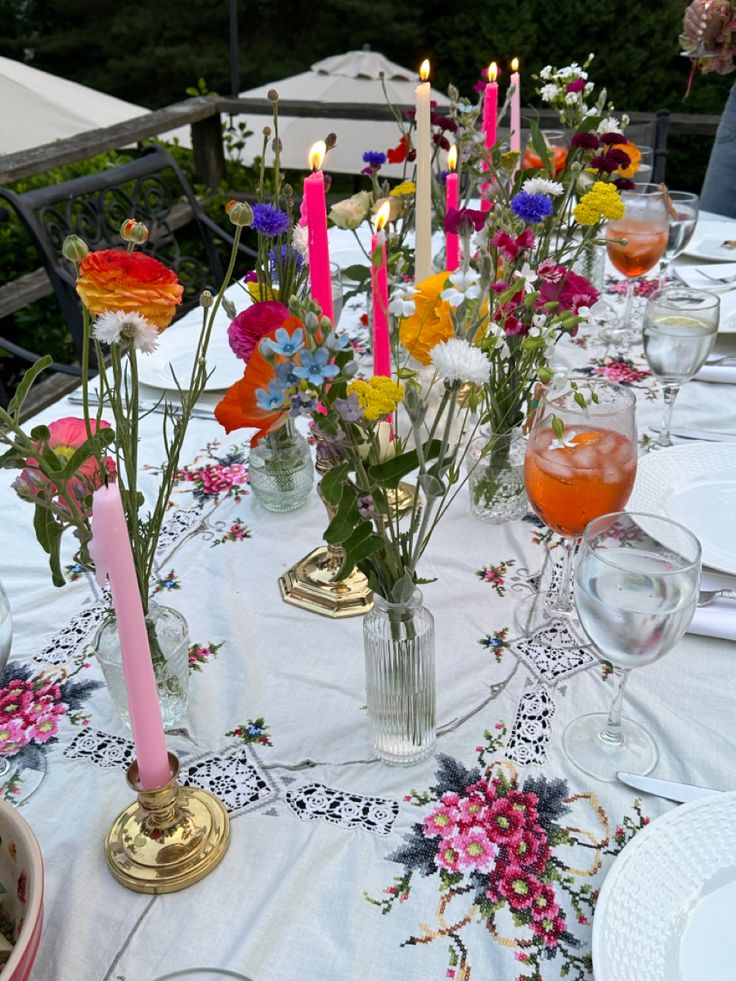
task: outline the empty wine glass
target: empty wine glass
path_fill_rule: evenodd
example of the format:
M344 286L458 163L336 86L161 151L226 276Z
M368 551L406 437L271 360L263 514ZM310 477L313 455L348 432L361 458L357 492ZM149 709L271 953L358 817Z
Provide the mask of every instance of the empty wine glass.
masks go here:
M637 145L640 155L639 165L636 174L636 179L638 183L643 183L650 182L652 177L654 157L654 151L652 147L643 145Z
M657 439L650 448L672 447L670 432L673 407L681 386L701 369L713 347L719 324L720 298L712 293L685 287L669 286L652 294L645 307L643 331L644 353L653 374L663 384L664 410L662 427Z
M586 714L572 722L563 733L563 745L568 758L583 771L601 780L613 782L619 769L644 774L655 766L659 752L650 734L638 723L622 718L623 694L631 669L653 663L671 650L680 641L690 623L697 604L701 566L701 547L696 537L683 526L664 517L647 514L618 512L598 517L585 528L575 564L575 601L581 624L593 644L594 651L613 665L617 688L609 713Z
M625 351L637 336L634 326L633 299L634 293L633 287L634 280L642 276L656 266L666 247L668 234L668 215L665 199L665 192L657 185L636 183L634 190L620 192L625 210L621 219L607 223L606 232L608 257L616 269L627 278L626 301L620 325L605 328L599 332L599 339L606 343L617 343Z
M670 268L673 260L681 254L690 241L694 233L698 218L699 210L699 195L689 192L668 190L665 200L669 213L669 227L667 244L660 263L659 287L663 288L669 275Z

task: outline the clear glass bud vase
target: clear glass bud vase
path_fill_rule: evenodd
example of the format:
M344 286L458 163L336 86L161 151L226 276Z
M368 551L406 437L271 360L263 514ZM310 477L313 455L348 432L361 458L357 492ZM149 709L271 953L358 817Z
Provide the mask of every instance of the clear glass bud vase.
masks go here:
M179 612L169 607L150 601L146 621L164 726L168 728L179 722L185 713L188 704L189 660L190 639L187 622ZM102 624L95 635L94 646L97 659L100 664L111 698L123 722L129 727L130 720L116 618L112 616Z
M314 467L310 448L304 436L296 430L293 422L290 418L286 424L263 438L258 444L250 448L249 463L251 490L261 505L268 510L276 512L287 512L303 507L313 486L314 478Z
M494 524L498 524L523 517L529 509L524 480L524 465L525 443L520 427L495 436L485 427L472 442L467 453L468 480L471 514L481 520Z
M434 620L431 613L424 607L422 593L417 588L407 603L390 603L374 593L372 610L364 617L363 628L366 674L367 708L372 748L379 758L388 764L404 766L415 764L429 756L436 742L436 706Z

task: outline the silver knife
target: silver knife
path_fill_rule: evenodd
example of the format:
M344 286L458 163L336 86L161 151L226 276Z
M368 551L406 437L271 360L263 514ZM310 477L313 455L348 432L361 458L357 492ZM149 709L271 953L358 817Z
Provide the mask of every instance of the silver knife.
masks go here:
M719 442L736 443L736 432L726 432L685 428L672 428L670 432L672 436L688 439ZM661 432L661 427L653 426L649 426L650 431L657 433Z
M622 771L618 771L617 776L620 781L635 789L643 791L679 803L683 803L722 792L717 790L660 779Z
M140 411L145 413L150 412L163 414L165 410L165 403L163 401L159 403L151 403L143 402L139 403ZM191 413L192 417L213 420L214 418L214 411L203 407L194 407ZM70 402L79 405L83 404L83 399L81 395L73 394L66 396ZM91 396L88 400L89 405L95 407L99 405L98 401L95 397Z

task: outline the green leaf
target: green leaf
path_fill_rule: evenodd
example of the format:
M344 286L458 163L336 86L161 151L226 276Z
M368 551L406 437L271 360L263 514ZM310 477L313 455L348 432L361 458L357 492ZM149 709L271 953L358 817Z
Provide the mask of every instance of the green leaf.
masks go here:
M320 484L320 488L325 501L334 507L338 506L340 502L346 482L349 470L349 464L345 463L332 467L322 478Z
M562 439L564 435L564 424L562 420L558 417L553 415L550 420L551 426L556 435L560 439Z
M441 480L430 473L420 475L417 482L427 499L441 498L445 492L445 487Z
M530 122L530 130L533 147L536 153L541 158L545 170L549 171L551 167L549 149L536 120L532 119Z
M49 525L54 523L54 518L48 509L41 504L35 505L34 520L34 529L38 542L45 551L49 554L51 547L51 535Z
M37 425L30 432L31 439L36 442L46 442L50 437L50 433L48 427L44 425Z
M329 524L323 536L327 544L341 544L350 538L356 525L364 520L359 514L356 507L357 493L353 487L346 484L343 489L342 495L337 512Z
M53 359L47 355L35 362L25 373L14 395L9 404L8 409L9 413L14 416L18 414L36 377L45 370L53 363Z
M414 592L415 585L412 577L408 572L394 583L391 592L391 602L399 604L405 604L410 600Z
M382 487L391 489L396 488L401 480L419 467L419 458L415 449L394 457L381 463L372 465L369 469L370 479ZM441 441L436 438L424 445L424 459L428 460L436 458L439 454L441 447Z
M371 534L362 540L356 547L346 551L345 559L341 568L338 572L336 578L343 579L350 575L354 568L384 547L385 543L383 537L377 534Z
M342 277L353 281L362 282L368 279L370 275L370 270L366 267L362 265L354 264L342 270Z

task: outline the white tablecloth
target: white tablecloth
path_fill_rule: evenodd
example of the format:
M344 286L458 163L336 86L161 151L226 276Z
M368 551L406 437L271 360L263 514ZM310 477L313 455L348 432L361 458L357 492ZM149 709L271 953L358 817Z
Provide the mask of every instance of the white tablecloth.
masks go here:
M411 769L390 768L373 759L367 737L361 619L331 621L283 604L277 577L321 540L326 515L315 492L301 511L281 516L263 511L248 491L246 434L224 435L213 419L190 424L168 531L158 557L157 599L178 608L188 620L193 648L189 712L167 740L192 778L218 791L232 812L232 840L225 860L207 879L183 892L154 898L129 892L108 874L101 846L109 824L132 797L123 775L131 744L103 686L82 693L62 716L56 740L46 744L48 776L23 811L38 836L46 864L46 924L33 976L34 981L148 981L180 968L218 965L260 981L367 981L517 978L589 978L593 899L614 856L639 827L671 807L667 802L585 777L562 755L561 734L569 721L586 711L608 710L613 682L593 656L540 648L512 652L514 602L529 589L526 577L542 565L550 536L531 519L493 527L470 518L466 493L461 493L433 539L420 571L437 582L424 587L425 601L435 616L439 735L436 756ZM655 775L716 787L734 787L734 645L689 634L666 658L631 676L625 712L648 726L661 750ZM458 877L441 879L436 837L423 829L443 792L462 792L482 775L503 775L536 812L537 844L558 871L546 897L556 921L547 927L515 924L508 901L491 915L472 864L458 864ZM30 673L100 682L100 669L85 652L100 609L98 587L69 568L70 583L55 590L32 529L32 510L9 489L13 474L0 472L3 542L0 569L14 611L14 658ZM660 418L659 394L636 347L628 363L595 345L592 331L585 330L558 350L565 363L635 385L641 431ZM677 424L736 431L736 403L731 386L692 382L683 389L675 410ZM160 417L152 414L144 424L140 458L152 468L161 460ZM42 416L44 421L79 411L63 400ZM509 890L509 865L499 862L497 888ZM541 895L541 864L526 886ZM718 341L724 352L734 349L730 336ZM346 311L346 324L361 312Z

